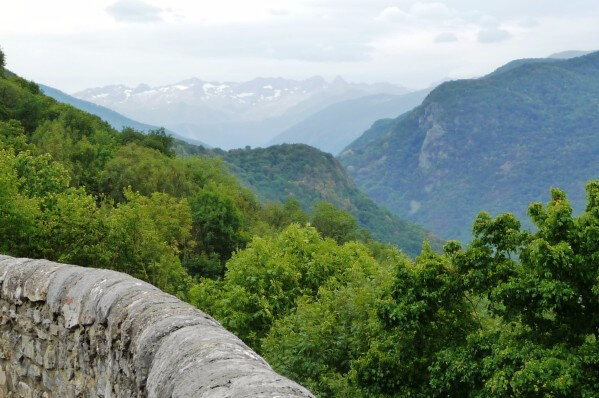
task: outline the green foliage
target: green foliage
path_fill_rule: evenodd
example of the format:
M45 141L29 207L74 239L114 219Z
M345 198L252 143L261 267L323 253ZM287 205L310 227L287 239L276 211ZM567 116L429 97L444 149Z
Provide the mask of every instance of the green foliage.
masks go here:
M124 201L124 190L129 187L135 191L147 196L153 192L163 192L173 195L177 193L184 195L191 192L192 188L181 172L169 158L163 156L159 151L141 146L136 143L129 143L117 149L114 155L107 163L101 173L99 183L100 189L118 202Z
M216 273L214 265L210 258L209 253L217 254L222 265L231 255L237 248L245 244L243 237L240 233L242 222L241 214L230 197L219 191L204 189L199 191L190 198L190 203L194 228L193 229L193 236L196 243L196 249L204 255L195 260L198 269L198 260L202 260L203 267L207 272L198 272L202 276L223 276L224 270L223 265Z
M265 220L270 225L274 227L277 231L281 231L286 227L293 223L305 226L308 221L308 216L301 208L300 203L296 200L288 197L283 204L276 202L271 202L264 205L262 211L261 218Z
M119 138L123 145L134 142L142 146L156 150L167 156L174 156L173 146L174 144L174 139L170 136L167 135L165 129L161 128L156 130L151 130L145 134L128 127L123 129Z
M168 292L185 298L191 280L182 266L178 256L179 252L186 249L190 243L191 233L191 214L186 200L173 198L163 193L154 193L149 198L128 190L125 193L125 202L119 204L111 213L107 221L108 227L108 236L106 240L109 267L148 281Z
M364 229L376 240L386 243L393 243L410 256L417 255L423 239L429 239L434 248L440 250L442 241L420 227L397 217L385 209L375 204L371 199L358 189L340 164L333 156L306 145L289 145L285 144L262 148L233 150L226 152L218 150L206 151L222 158L237 177L256 192L259 197L266 201L284 201L289 198L297 200L304 210L311 209L316 203L325 201L350 214L355 218L358 226Z
M380 244L351 244L354 249L360 246L368 252L356 265L343 268L320 283L316 291L299 292L291 274L271 271L273 281L279 282L277 291L263 290L251 299L243 295L257 286L271 286L262 278L252 278L256 269L266 273L277 265L265 265L270 257L267 249L258 254L252 245L238 257L254 261L241 276L224 284L213 285L203 293L206 306L213 291L229 291L210 309L228 326L235 329L265 356L278 371L301 382L320 396L432 397L439 396L492 397L571 397L594 397L599 387L597 328L599 323L599 181L587 184L587 206L585 212L575 218L563 192L552 189L552 199L545 207L538 203L532 203L528 210L537 227L535 234L522 230L519 222L510 213L493 218L481 212L473 224L474 240L465 250L455 241L446 243L443 254L436 254L425 244L420 255L412 262ZM270 296L285 304L284 310L275 311ZM243 298L241 308L232 298L236 294ZM260 265L254 263L258 257L264 260Z
M474 397L531 396L563 397L570 396L594 397L598 387L597 326L599 322L599 298L597 294L599 242L597 233L599 226L599 182L593 181L587 185L587 210L578 217L573 217L571 207L562 191L552 190L552 200L544 207L539 203L533 203L528 210L538 230L532 234L521 230L518 222L509 213L492 219L485 213L479 214L473 225L474 241L463 251L455 242L447 246L446 255L452 264L455 281L450 283L452 295L439 297L437 313L445 319L421 319L419 325L435 325L435 333L442 332L444 324L454 319L453 335L442 337L443 347L439 346L427 355L425 379L421 380L418 390L425 396L470 396ZM414 307L419 311L428 307L408 298L410 306L402 305L407 296L403 294L392 301L392 307L405 317ZM404 320L390 330L398 331L410 324L409 318L397 318ZM443 293L438 286L430 286L428 292ZM396 339L400 355L405 352L400 340ZM468 315L464 318L452 317L451 313ZM459 312L452 302L465 306ZM367 380L369 388L380 384ZM466 311L468 303L472 304L472 311Z
M351 240L355 240L357 235L358 228L355 219L350 215L336 208L331 204L324 202L319 202L314 205L312 211L311 224L325 237L333 238L338 244L342 244Z
M194 258L209 263L217 256L221 275L222 264L235 249L246 241L249 230L258 222L259 206L249 190L242 188L217 159L205 157L174 158L173 153L173 140L161 129L142 135L130 129L119 133L97 118L42 96L37 85L11 74L0 77L0 153L1 158L0 251L14 255L44 258L83 265L120 270L150 282L166 291L185 298L193 280L181 263ZM209 191L218 197L218 201L198 207L193 215L187 199L202 198L201 193ZM192 240L194 230L198 243ZM197 233L202 229L207 235Z
M193 303L207 310L227 327L254 347L259 347L259 342L266 334L275 320L289 314L295 307L295 300L304 295L314 298L320 286L332 279L345 279L344 271L355 263L365 268L375 260L370 259L366 250L357 243L350 243L345 246L339 246L330 239L322 239L314 228L291 225L278 235L270 237L254 238L245 250L237 252L227 264L225 276L221 282L212 282L205 280L191 294Z
M193 252L186 255L182 260L182 264L190 275L194 277L202 277L214 279L222 278L224 271L224 267L219 254L214 252Z
M15 160L15 156L9 152L4 151L0 151L0 250L4 253L9 253L18 254L26 252L30 245L30 241L36 232L36 220L39 216L39 204L37 200L28 197L20 193L18 189L20 180L12 164Z
M300 380L307 387L323 396L364 396L365 392L351 381L353 363L367 352L371 343L383 337L383 331L377 317L377 304L381 296L389 289L393 268L391 260L378 265L372 258L367 258L360 245L353 244L352 249L361 252L362 262L355 262L343 271L343 277L329 280L320 287L316 297L305 295L297 299L297 309L285 317L276 320L261 346L262 351L269 362L279 371L296 380ZM390 251L386 253L395 261L403 262L408 261L396 252Z
M69 174L62 164L51 160L48 154L35 156L25 152L16 155L7 151L0 151L0 248L2 252L19 256L40 257L63 262L114 269L125 272L153 283L165 291L185 297L191 280L181 266L178 255L191 246L191 212L185 199L175 199L165 194L155 193L148 198L129 191L125 191L125 201L114 208L110 203L100 203L81 188L72 188L69 183Z
M5 55L0 46L0 71L5 67L6 63Z
M16 120L10 120L8 121L0 121L0 149L11 149L17 152L20 152L29 149L26 136L23 128L20 122Z
M427 384L431 377L428 370L436 353L447 346L461 345L468 333L474 329L475 324L470 304L462 290L459 277L448 258L434 253L425 245L421 254L413 264L400 264L397 268L390 295L381 302L378 309L378 315L383 327L389 332L379 343L374 345L356 364L356 383L370 393L386 395L412 396L427 395Z

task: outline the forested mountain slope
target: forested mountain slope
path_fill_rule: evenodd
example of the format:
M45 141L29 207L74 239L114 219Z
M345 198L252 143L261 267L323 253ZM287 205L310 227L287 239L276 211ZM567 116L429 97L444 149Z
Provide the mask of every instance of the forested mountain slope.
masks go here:
M269 144L296 143L307 144L329 153L336 155L358 137L378 119L397 116L418 106L431 90L427 89L400 95L389 95L385 94L368 96L344 101L331 105L308 117L280 134L272 140Z
M559 186L569 193L575 210L581 210L583 201L582 188L587 180L599 176L599 51L581 57L565 60L537 60L512 63L483 78L448 82L437 87L418 108L393 120L379 121L340 155L340 160L359 186L373 198L399 215L427 227L444 238L468 239L471 220L480 209L495 213L509 211L524 219L524 209L527 203L541 199L550 186Z
M242 149L226 151L218 150L200 150L204 153L219 157L228 165L231 172L255 192L262 201L285 201L288 197L297 200L305 210L311 209L317 202L326 201L354 216L359 226L367 230L376 241L394 243L412 257L419 252L423 240L427 239L435 249L440 249L442 241L431 233L415 224L401 219L373 201L365 194L359 190L340 164L332 155L303 144L283 144L266 148Z

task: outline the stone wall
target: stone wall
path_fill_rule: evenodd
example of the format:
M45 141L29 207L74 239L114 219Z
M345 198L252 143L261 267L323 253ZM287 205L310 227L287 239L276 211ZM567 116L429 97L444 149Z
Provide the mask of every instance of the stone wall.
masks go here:
M265 361L208 315L148 284L121 273L54 263L44 260L19 259L0 255L0 397L253 397L312 397L306 389L274 372Z

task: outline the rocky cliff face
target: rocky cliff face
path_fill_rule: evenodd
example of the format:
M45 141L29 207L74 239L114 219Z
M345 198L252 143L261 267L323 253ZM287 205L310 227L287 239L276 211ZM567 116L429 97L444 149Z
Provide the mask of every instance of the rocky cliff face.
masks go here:
M310 393L299 385L276 374L265 361L209 316L148 284L117 272L59 264L43 260L17 259L0 255L0 397L9 397L276 397L312 397Z

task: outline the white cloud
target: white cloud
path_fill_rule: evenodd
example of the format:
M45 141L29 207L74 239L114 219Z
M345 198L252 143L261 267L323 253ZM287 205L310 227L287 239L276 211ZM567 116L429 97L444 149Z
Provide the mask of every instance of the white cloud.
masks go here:
M488 15L482 15L479 20L479 24L484 27L491 28L498 27L500 24L500 22L496 17Z
M500 28L489 28L487 29L481 29L478 34L477 38L480 43L494 43L503 41L508 39L512 36L508 31Z
M414 16L419 18L434 19L440 19L447 18L451 16L452 12L444 3L436 2L430 3L416 2L411 6L410 10L410 14Z
M458 40L457 36L453 33L449 32L445 32L438 34L435 38L435 43L442 43L457 42Z
M527 17L518 21L518 26L519 26L523 28L531 28L539 26L539 23L537 19L531 17Z
M394 23L397 22L404 22L408 21L415 22L419 20L442 20L451 17L454 13L451 9L444 4L439 2L426 3L420 2L416 2L409 7L409 11L405 11L397 6L389 6L383 9L377 16L377 20L380 20Z
M269 10L270 14L271 14L274 16L286 16L290 14L289 10L281 8L273 8Z
M382 10L377 16L377 20L382 21L393 23L400 22L404 22L412 19L413 16L407 13L396 6L391 6Z
M134 22L141 23L162 21L162 9L145 3L139 0L119 0L106 8L106 12L119 22Z

